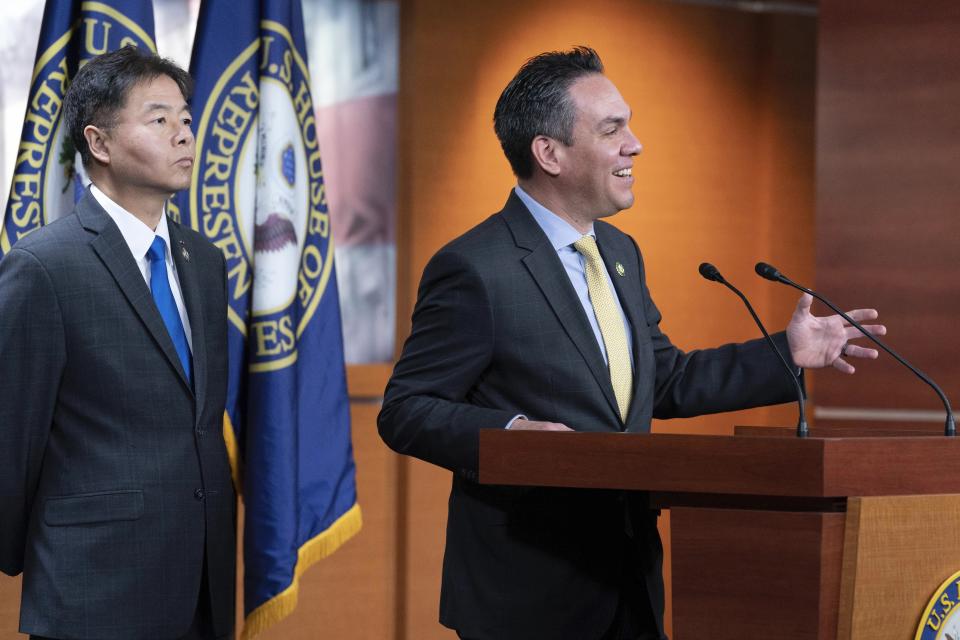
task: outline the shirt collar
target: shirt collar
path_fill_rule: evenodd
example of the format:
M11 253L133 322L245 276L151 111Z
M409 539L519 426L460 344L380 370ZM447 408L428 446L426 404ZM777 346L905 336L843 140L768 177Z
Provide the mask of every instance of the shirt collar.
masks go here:
M535 220L544 232L556 251L570 246L584 235L574 227L538 202L518 185L514 189L516 194L526 206ZM587 234L596 237L592 223Z
M161 215L159 223L155 231L151 229L138 218L111 199L91 182L91 192L94 197L115 223L119 229L134 258L138 261L144 259L155 237L159 236L163 238L166 246L165 257L166 262L170 260L170 239L166 215Z

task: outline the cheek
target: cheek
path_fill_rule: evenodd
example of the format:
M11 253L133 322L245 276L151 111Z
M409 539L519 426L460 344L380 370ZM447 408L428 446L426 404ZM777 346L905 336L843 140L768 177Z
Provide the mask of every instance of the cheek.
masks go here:
M149 137L142 136L138 139L131 140L132 146L130 153L130 158L141 164L154 164L164 158L164 155L158 141Z

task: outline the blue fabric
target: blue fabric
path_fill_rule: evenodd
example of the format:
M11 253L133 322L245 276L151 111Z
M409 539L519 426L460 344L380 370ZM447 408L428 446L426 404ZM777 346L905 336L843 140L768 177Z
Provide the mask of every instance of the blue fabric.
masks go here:
M192 366L191 355L185 331L170 286L167 274L166 261L166 244L161 236L156 236L147 253L150 264L151 280L151 291L158 310L167 328L182 365L188 381L192 384Z
M71 210L84 193L83 185L79 185L79 154L64 153L55 143L61 139L52 133L61 129L62 99L79 67L93 56L131 44L155 52L153 7L151 0L102 0L95 2L80 0L58 0L45 3L32 80L28 96L18 155L13 167L13 177L4 214L0 214L0 259L22 237ZM89 32L83 25L92 25Z
M174 197L180 219L224 250L228 280L230 374L226 407L241 462L244 509L244 608L249 628L261 629L260 611L283 611L278 605L291 595L297 577L312 561L337 547L330 543L323 554L299 553L307 544L330 531L329 540L343 541L347 513L358 514L339 304L322 164L309 81L300 0L237 0L201 3L190 70L196 82L192 103L199 169L191 190ZM310 200L260 211L232 205L245 199L237 184L257 185L257 207L289 201L271 197L271 189L303 188ZM278 239L269 225L278 221L298 245L299 264L277 267L269 259ZM295 291L290 300L265 305L258 278ZM246 150L261 163L259 174L240 158ZM208 193L228 194L221 204L210 204ZM253 233L247 238L239 231L246 228Z

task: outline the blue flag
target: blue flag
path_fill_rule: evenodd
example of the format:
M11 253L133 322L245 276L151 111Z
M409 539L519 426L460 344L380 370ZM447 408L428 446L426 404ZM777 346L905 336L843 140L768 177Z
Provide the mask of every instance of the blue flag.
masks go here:
M245 637L251 637L291 612L296 605L298 578L308 566L331 553L361 528L361 515L357 501L339 307L331 230L307 62L300 0L241 0L234 2L205 1L201 7L191 65L196 87L192 102L198 153L190 191L179 195L170 211L219 246L227 258L228 275L230 372L225 435L245 505L244 558Z
M70 213L83 191L85 181L81 163L61 124L62 101L71 80L81 65L94 56L131 44L156 52L152 4L151 0L102 0L98 2L75 0L60 0L46 2L23 128L7 205L0 233L0 258L4 255L18 239L52 220Z

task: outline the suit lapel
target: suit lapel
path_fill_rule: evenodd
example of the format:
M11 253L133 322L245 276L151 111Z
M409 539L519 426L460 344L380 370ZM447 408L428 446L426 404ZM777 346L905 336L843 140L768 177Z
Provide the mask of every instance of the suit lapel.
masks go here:
M97 234L91 242L91 246L114 278L123 294L131 305L159 347L176 371L185 386L190 387L170 336L141 272L134 259L127 244L118 228L88 190L84 197L77 203L76 210L79 221L84 228Z
M529 271L566 332L584 359L614 414L619 418L619 411L607 368L595 336L576 293L553 246L520 199L512 191L502 214L513 234L517 245L531 252L521 260Z
M633 385L633 398L638 398L638 388L642 380L649 379L651 373L640 369L640 351L646 341L646 317L642 309L640 274L631 272L628 266L637 263L629 254L634 252L633 245L622 242L607 224L598 221L594 226L600 252L615 289L617 296L630 324L632 337ZM625 423L629 425L639 407L637 402L632 402ZM621 276L618 265L623 269Z
M199 406L205 396L207 381L207 371L206 352L203 329L205 320L202 301L201 290L195 265L179 225L168 218L168 226L171 242L171 250L180 286L191 327L194 387ZM202 412L198 410L195 414L199 417Z

